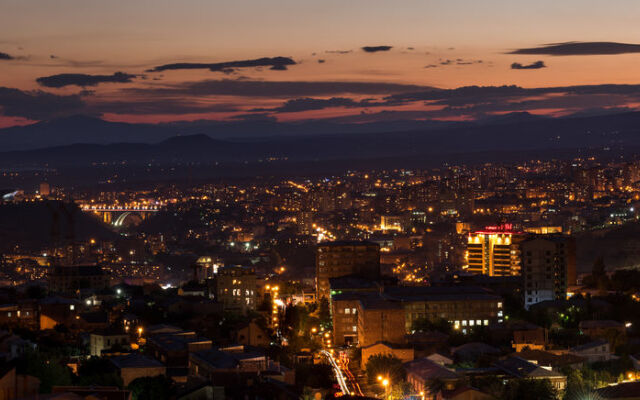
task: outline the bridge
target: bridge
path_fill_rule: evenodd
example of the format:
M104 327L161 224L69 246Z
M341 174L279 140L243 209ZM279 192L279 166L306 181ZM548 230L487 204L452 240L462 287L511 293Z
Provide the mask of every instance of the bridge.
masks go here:
M137 220L141 221L145 219L149 216L159 211L160 207L155 205L151 206L116 206L94 205L85 205L80 208L85 212L90 212L99 215L106 224L111 224L115 227L123 227L127 218L132 218L136 222Z

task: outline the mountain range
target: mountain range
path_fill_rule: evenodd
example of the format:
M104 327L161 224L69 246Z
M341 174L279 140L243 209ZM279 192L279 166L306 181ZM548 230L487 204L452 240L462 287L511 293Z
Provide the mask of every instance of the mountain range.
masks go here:
M545 118L523 113L512 114L478 122L451 123L445 122L422 122L423 127L415 128L421 122L411 121L396 121L394 130L379 131L380 126L351 126L356 124L339 124L321 129L317 126L309 131L304 131L304 125L280 124L273 122L258 122L250 136L247 124L237 136L231 136L228 124L202 122L160 125L116 123L88 117L74 117L0 130L0 166L7 167L44 165L53 166L81 166L99 163L162 164L182 163L253 162L276 159L300 162L358 159L397 158L415 157L445 159L449 154L454 162L457 154L496 152L526 152L530 155L552 151L640 147L640 112L628 112L619 114L569 118ZM272 128L260 130L259 125Z

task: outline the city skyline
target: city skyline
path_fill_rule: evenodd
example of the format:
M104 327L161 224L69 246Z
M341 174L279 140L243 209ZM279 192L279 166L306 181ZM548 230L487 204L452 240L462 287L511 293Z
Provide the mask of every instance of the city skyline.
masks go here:
M539 3L493 1L475 5L462 2L378 2L369 7L361 1L310 3L291 2L211 2L197 1L158 4L149 2L107 3L68 1L57 3L5 1L0 19L0 100L0 128L76 114L93 115L112 121L153 123L205 119L230 121L261 120L293 121L324 120L354 122L373 122L393 120L469 120L491 115L522 111L551 116L636 110L640 103L640 83L634 71L640 57L639 28L635 22L640 6L632 1ZM470 91L466 86L482 86Z

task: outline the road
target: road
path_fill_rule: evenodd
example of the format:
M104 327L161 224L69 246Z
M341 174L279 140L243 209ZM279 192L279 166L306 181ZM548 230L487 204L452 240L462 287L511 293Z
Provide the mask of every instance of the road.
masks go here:
M352 393L349 389L347 382L341 369L334 358L331 353L325 350L320 351L329 361L333 369L336 376L336 379L341 390L344 395L349 395Z

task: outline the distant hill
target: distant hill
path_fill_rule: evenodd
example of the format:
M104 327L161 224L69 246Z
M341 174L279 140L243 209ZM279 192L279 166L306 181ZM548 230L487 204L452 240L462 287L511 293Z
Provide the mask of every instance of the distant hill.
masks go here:
M27 150L76 144L157 143L172 136L187 136L197 134L203 134L213 138L250 139L255 138L262 139L278 136L304 136L335 133L363 133L420 129L433 129L461 125L461 123L434 121L394 121L370 123L339 123L323 121L313 121L298 123L284 123L268 120L225 122L215 121L180 122L161 124L135 124L104 121L98 118L80 115L40 122L30 125L0 129L0 149L6 151Z
M218 162L255 162L274 158L292 161L318 161L404 157L434 157L441 159L449 154L452 158L457 154L492 152L545 152L561 150L572 150L576 152L580 149L637 148L640 144L640 112L589 117L553 119L518 114L507 117L498 123L457 126L436 129L388 132L265 137L248 140L214 139L204 134L173 136L157 143L137 142L123 142L110 144L75 144L34 150L0 152L0 166L7 167L44 165L53 166L79 166L100 163L124 162L131 164L213 163ZM99 126L110 127L111 123L93 121ZM144 132L149 133L153 126L142 125ZM137 125L124 124L125 131ZM157 127L164 134L168 133Z
M73 215L74 227L73 231L76 239L80 240L99 239L114 239L119 236L107 228L102 222L88 214L81 211L76 205L64 203L57 201L31 202L0 204L0 251L5 250L16 244L23 248L39 248L53 243L54 239L52 232L57 231L57 240L65 240L69 234L69 222L61 208L62 206ZM56 212L59 217L54 219Z

